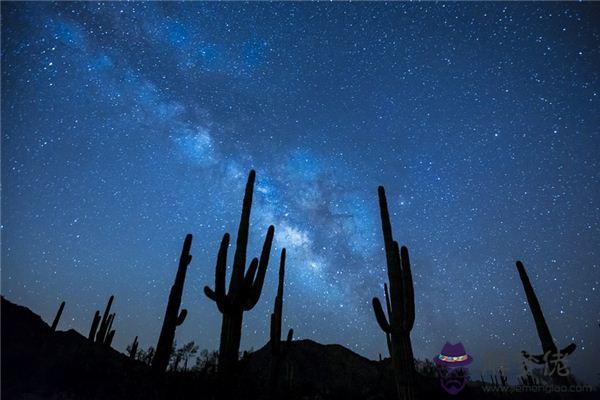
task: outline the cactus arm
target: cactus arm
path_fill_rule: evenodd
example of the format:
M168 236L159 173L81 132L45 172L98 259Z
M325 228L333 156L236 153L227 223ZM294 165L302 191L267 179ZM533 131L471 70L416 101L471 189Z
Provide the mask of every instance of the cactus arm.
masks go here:
M389 292L388 288L387 283L384 283L384 291L386 306L387 315L391 318L392 312L391 305L389 297ZM389 332L385 332L386 334L386 342L388 350L390 356L391 358L392 352L392 346L391 337Z
M392 311L390 302L388 286L387 287L387 283L384 283L384 291L386 306L387 315L390 316L392 315Z
M242 212L236 240L236 249L234 255L234 259L231 279L229 287L228 297L230 297L230 300L235 300L234 298L239 292L243 283L245 264L246 266L246 255L249 231L249 226L253 194L253 190L255 179L255 171L251 169L247 182L243 201Z
M138 346L138 336L135 337L130 349L129 358L133 360L136 358Z
M564 357L570 355L576 349L576 345L575 343L571 343L571 344L567 346L563 349L560 352L561 356Z
M286 340L288 344L292 342L293 340L293 335L294 331L293 329L289 329L288 331L287 338Z
M106 334L104 338L104 343L107 343L108 341L108 337L112 329L113 324L116 314L114 313L109 316L107 329L106 330Z
M203 290L204 290L204 294L211 300L215 302L217 302L217 296L215 292L208 286L205 286Z
M389 323L386 318L385 314L383 310L380 302L378 298L374 297L372 300L372 303L375 315L378 323L380 327L384 332L389 333L391 332L391 327Z
M251 289L245 299L244 310L251 310L257 303L260 298L267 270L274 234L274 227L272 224L268 229L263 246L258 266L258 270Z
M60 305L58 310L53 321L51 328L52 331L55 331L57 327L62 314L65 306L65 301L62 301Z
M176 326L180 326L185 320L188 312L187 313L187 309L181 309L176 321Z
M259 262L258 258L254 257L248 267L248 268L244 278L243 291L244 295L249 295L252 289L252 285L253 285L258 268Z
M217 258L215 273L215 288L214 292L209 286L205 286L204 291L205 295L216 303L220 312L226 312L229 306L228 298L225 293L226 266L227 264L227 254L230 238L229 234L225 233L221 242Z
M215 280L215 292L218 299L224 300L226 296L225 289L225 283L227 263L227 256L230 239L229 233L225 233L221 242L218 255L216 267Z
M404 307L405 317L403 327L404 331L409 331L413 329L415 318L414 291L411 269L408 249L404 246L400 249L402 268L402 281L404 300Z
M115 330L110 330L112 331L109 331L106 337L105 343L107 346L111 346L115 334Z
M114 300L114 295L111 295L108 301L103 317L103 322L107 320L110 315L110 311Z
M261 253L259 261L258 269L255 281L253 287L254 295L257 296L256 301L257 301L263 286L270 257L270 253L274 236L274 226L270 225L267 232ZM285 250L282 251L285 253Z

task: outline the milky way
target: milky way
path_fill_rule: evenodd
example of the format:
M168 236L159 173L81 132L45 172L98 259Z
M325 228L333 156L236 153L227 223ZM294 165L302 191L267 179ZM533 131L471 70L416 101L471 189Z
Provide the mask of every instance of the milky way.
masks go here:
M191 312L176 334L179 344L193 339L202 348L217 349L221 315L201 290L214 281L214 261L223 232L236 233L245 181L249 169L257 169L249 255L258 255L268 224L276 225L276 238L267 279L259 305L245 316L242 349L257 348L267 342L276 284L275 271L282 246L288 250L283 329L294 328L296 337L343 345L370 358L387 354L385 337L376 324L370 304L372 296L381 296L386 273L377 202L377 185L386 187L396 238L410 249L415 288L416 320L412 335L416 358L431 358L446 341L462 342L475 359L474 370L487 369L486 360L509 368L511 380L520 372L519 351L540 352L540 345L514 263L519 258L525 263L559 348L573 342L579 346L569 361L577 376L595 384L600 365L598 250L600 246L599 173L600 7L595 4L408 4L400 3L268 4L2 3L2 294L51 320L60 301L67 301L62 326L87 332L94 311L113 293L117 313L115 347L121 350L138 334L143 347L155 345L184 235L193 232L192 256L182 305Z

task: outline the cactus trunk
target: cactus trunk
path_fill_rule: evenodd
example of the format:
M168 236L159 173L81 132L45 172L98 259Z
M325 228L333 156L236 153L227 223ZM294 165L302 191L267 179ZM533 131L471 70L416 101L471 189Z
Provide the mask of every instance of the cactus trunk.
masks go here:
M237 360L238 360L241 337L241 333L243 318L243 313L240 309L240 311L223 314L218 361L218 368L222 371L234 371Z
M381 329L385 332L392 361L396 383L398 395L401 400L409 400L414 398L415 382L415 369L410 334L414 324L415 315L414 294L411 269L408 251L406 247L399 248L398 244L393 237L391 223L384 188L380 186L378 190L380 210L386 256L389 285L389 295L387 286L384 286L386 297L386 305L387 317L378 298L373 298L373 306L376 317Z
M528 360L538 364L544 364L546 369L545 372L549 374L556 385L568 385L571 383L570 372L561 360L570 355L576 348L575 343L572 343L560 351L554 341L542 311L541 307L529 278L522 262L517 261L516 265L521 281L523 285L527 300L535 322L537 332L542 346L543 355L532 355L522 350L523 356Z
M533 316L537 331L542 347L544 353L549 352L556 353L557 348L553 340L544 316L539 302L530 281L523 264L521 262L517 262L516 264L519 275L523 285L526 296L528 302Z
M225 283L227 263L227 254L229 243L229 233L224 235L219 249L215 271L215 289L213 290L207 286L204 290L206 296L215 302L219 310L223 315L222 321L221 340L219 349L218 368L223 390L231 390L231 385L225 383L225 378L235 374L235 369L238 359L243 317L243 312L251 310L257 303L261 294L269 258L274 232L274 226L269 226L260 258L253 258L246 270L246 253L248 240L251 208L255 178L255 171L252 170L249 175L245 190L242 208L242 213L239 226L229 289L226 294L225 289Z
M187 309L180 309L187 268L191 261L192 257L189 253L191 248L192 240L192 235L188 234L185 238L174 283L170 291L168 302L162 327L152 365L153 372L164 373L168 366L175 336L176 327L184 322L187 314Z
M56 329L60 320L61 316L65 306L65 302L63 301L60 305L52 324L51 329L52 331L56 331Z

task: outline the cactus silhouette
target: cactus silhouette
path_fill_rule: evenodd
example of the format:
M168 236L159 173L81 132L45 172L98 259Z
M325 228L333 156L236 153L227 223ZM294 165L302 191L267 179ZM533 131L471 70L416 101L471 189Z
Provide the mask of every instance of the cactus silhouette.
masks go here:
M97 332L98 327L101 319L99 310L97 310L94 315L92 322L92 323L88 337L89 340L93 342L95 341L95 339Z
M112 320L115 317L111 315L110 312L114 299L114 295L111 295L106 306L102 319L98 328L98 332L96 333L95 342L98 343L105 343L107 336L109 333L112 326Z
M271 344L271 350L272 354L279 354L286 350L282 348L281 341L281 331L283 308L283 301L284 279L285 272L286 250L284 247L281 252L278 287L274 305L274 310L271 316L270 334ZM289 329L288 334L287 341L290 342L293 336L293 329Z
M570 384L568 369L563 364L562 360L573 352L577 346L573 343L559 351L554 341L542 311L541 307L523 264L521 261L517 261L516 265L536 327L537 332L542 346L543 355L530 355L527 351L522 351L523 356L528 360L536 364L542 364L546 366L546 372L551 376L554 383L558 385Z
M139 342L138 344L138 337L137 335L134 339L133 343L131 345L128 349L129 351L129 357L130 359L135 360L137 354Z
M52 331L56 331L56 329L60 320L61 316L65 306L65 302L63 301L60 305L58 310L53 321L51 328Z
M384 296L386 305L386 309L387 315L391 315L391 308L388 288L387 283L384 283ZM392 347L391 336L389 332L385 332L387 348L388 348L388 353L391 358L392 354Z
M112 330L108 330L108 332L104 341L104 343L105 345L110 347L111 345L115 334L115 330L113 328ZM111 325L112 327L112 322L114 319L115 314L113 314L111 320Z
M284 248L281 252L279 275L277 294L275 298L274 310L271 315L270 336L270 348L272 354L270 368L270 398L279 398L280 387L279 382L282 360L285 356L293 338L293 329L289 329L286 344L284 346L281 342L281 331L283 304L284 279L285 271L286 249Z
M377 297L373 298L373 308L378 324L390 339L389 344L396 383L399 398L403 400L414 399L414 391L415 367L410 335L415 319L414 292L408 249L403 246L400 250L398 244L393 237L392 230L384 188L380 185L378 192L384 242L386 255L389 284L389 296L386 296L387 318Z
M506 386L508 381L508 377L503 374L502 368L500 368L499 371L500 381L502 386Z
M169 364L169 360L172 352L175 335L176 327L183 323L187 315L187 309L180 309L184 284L188 266L191 262L192 258L190 252L192 241L192 235L188 234L185 238L174 283L171 288L167 306L163 323L152 365L152 369L156 372L160 373L165 372Z
M219 350L218 369L219 373L222 377L233 374L238 358L241 336L243 313L252 309L260 298L268 263L275 228L271 225L268 229L260 259L253 258L246 272L246 255L248 239L250 216L255 178L255 173L253 169L249 175L245 190L241 216L236 243L236 247L228 293L225 292L227 253L230 239L228 233L224 234L217 257L215 272L215 287L214 291L207 286L204 289L206 296L215 302L219 310L223 315Z

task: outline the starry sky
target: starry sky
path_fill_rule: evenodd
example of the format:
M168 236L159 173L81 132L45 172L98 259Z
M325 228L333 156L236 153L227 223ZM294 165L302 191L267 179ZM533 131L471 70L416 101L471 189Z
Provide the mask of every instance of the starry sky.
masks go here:
M296 337L343 345L371 359L387 353L385 339L374 318L370 298L382 295L382 284L387 278L377 199L377 185L385 185L396 239L411 250L417 320L411 335L416 358L434 357L446 341L462 342L475 360L472 371L505 365L512 379L519 373L520 351L542 352L514 262L523 259L559 348L575 341L578 348L568 361L577 376L596 384L600 367L600 282L598 258L600 249L600 106L600 6L596 4L409 3L177 3L2 3L2 294L51 320L61 300L67 302L61 326L87 333L93 313L115 294L115 347L121 351L139 334L142 348L156 343L185 233L195 234L182 306L190 310L187 320L177 331L178 343L194 340L201 348L218 349L221 314L201 290L214 282L215 257L224 231L236 235L247 172L253 167L257 172L248 257L258 255L269 223L277 227L272 259L260 303L245 315L242 349L261 347L268 339L280 248L288 248L283 330L294 328Z

